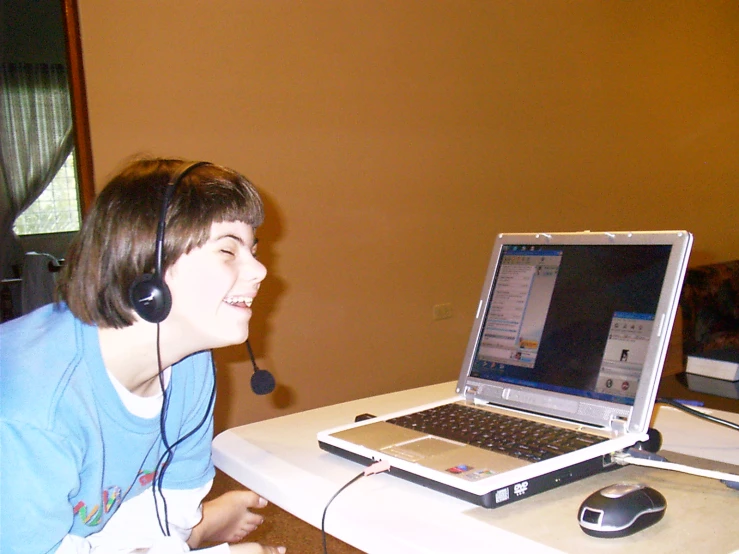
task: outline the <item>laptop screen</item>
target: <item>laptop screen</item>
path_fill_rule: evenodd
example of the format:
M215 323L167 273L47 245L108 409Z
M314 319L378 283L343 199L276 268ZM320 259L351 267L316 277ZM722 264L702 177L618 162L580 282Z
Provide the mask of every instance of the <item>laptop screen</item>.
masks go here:
M643 367L672 246L668 245L588 245L519 244L503 245L499 263L488 301L470 373L472 377L632 405Z

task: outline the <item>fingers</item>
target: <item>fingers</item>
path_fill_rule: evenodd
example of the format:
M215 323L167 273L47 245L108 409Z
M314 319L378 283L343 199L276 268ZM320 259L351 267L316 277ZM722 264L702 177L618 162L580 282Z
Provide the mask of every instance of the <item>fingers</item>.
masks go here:
M287 549L283 546L264 546L257 543L241 543L236 545L230 545L230 550L231 554L285 554Z
M267 501L254 492L245 490L239 490L227 492L218 497L203 503L203 518L195 529L200 531L192 533L197 537L189 543L196 546L202 542L237 542L243 540L249 533L254 531L264 520L263 515L250 511L255 508L262 508L267 505Z
M267 506L267 501L252 491L233 491L237 505L240 505L243 511L241 518L241 538L257 529L257 527L263 523L264 517L257 513L250 511L250 509L261 508Z
M224 496L229 495L233 496L245 509L254 508L262 508L266 507L268 503L266 499L263 498L253 491L247 490L237 490L235 491L230 491L224 494Z
M241 520L243 529L247 529L252 532L258 526L262 524L264 520L263 516L252 512L246 511L243 515Z

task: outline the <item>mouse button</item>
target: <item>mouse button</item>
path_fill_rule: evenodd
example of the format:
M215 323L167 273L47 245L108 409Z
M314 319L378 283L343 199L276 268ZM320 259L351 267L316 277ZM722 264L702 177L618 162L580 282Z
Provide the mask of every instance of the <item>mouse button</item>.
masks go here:
M643 490L643 494L650 500L653 508L658 509L664 509L666 506L666 500L664 496L658 491L650 487L645 487Z
M620 498L628 494L632 493L645 487L643 484L632 484L621 483L617 484L611 485L601 490L600 493L603 497L614 499Z

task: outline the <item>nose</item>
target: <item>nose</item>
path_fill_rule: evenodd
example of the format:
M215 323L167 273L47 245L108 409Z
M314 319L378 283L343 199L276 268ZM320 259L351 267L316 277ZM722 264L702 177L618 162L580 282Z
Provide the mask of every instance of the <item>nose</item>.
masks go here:
M260 284L263 281L267 274L267 269L258 259L252 256L247 256L242 269L242 276L252 283Z

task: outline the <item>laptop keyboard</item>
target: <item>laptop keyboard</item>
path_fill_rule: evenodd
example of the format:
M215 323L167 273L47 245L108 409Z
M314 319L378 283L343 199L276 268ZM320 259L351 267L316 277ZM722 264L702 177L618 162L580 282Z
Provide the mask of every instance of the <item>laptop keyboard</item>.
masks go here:
M524 419L491 412L459 404L447 404L437 407L387 420L390 423L429 434L489 450L503 453L532 462L541 461L604 441L606 439L592 435Z

